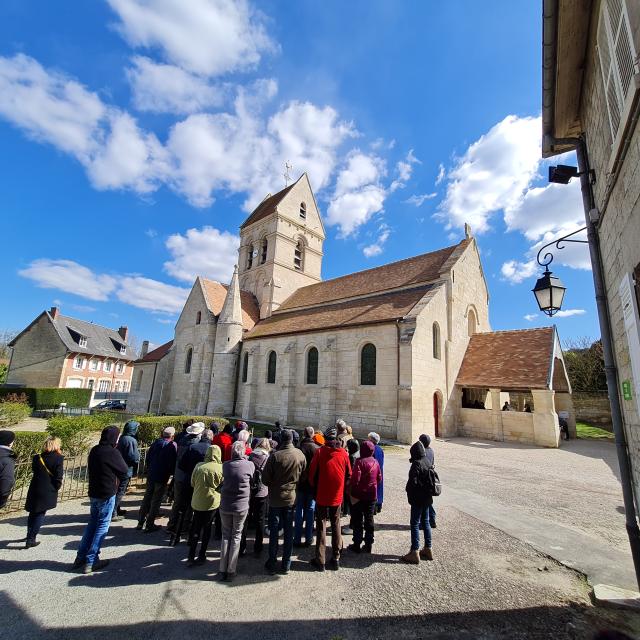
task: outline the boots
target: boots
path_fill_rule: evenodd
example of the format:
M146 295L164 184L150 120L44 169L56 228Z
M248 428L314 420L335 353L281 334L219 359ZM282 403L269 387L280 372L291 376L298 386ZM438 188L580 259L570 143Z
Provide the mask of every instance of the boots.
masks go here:
M416 564L416 565L420 563L420 555L417 550L413 551L413 550L408 553L400 558L401 561L408 564Z
M420 549L419 555L422 560L425 560L432 561L433 559L432 549L428 547L425 546L421 551Z

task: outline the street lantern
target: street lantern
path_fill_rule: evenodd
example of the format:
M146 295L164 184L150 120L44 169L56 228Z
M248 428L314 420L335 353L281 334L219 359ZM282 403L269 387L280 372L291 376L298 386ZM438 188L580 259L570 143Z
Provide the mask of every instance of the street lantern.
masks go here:
M533 290L537 303L541 311L551 317L561 309L562 304L566 289L560 279L552 274L546 267L542 277L538 279Z

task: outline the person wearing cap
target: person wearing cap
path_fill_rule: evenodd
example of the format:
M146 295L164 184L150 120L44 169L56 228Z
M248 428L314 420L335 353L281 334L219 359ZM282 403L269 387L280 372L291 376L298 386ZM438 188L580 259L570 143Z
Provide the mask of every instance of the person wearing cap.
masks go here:
M384 452L380 444L380 435L375 432L370 432L368 435L368 439L373 443L375 448L374 453L374 457L378 463L383 477L378 485L376 504L376 513L381 513L384 497Z
M136 529L140 530L144 529L147 533L159 530L161 527L154 523L160 512L160 506L170 478L175 470L177 454L177 446L174 440L175 434L175 428L170 426L163 429L161 437L154 441L149 448L146 459L147 465L147 485L140 510Z
M12 450L15 439L15 432L7 430L0 430L0 508L5 506L12 492L15 482L15 461L17 456Z
M190 505L192 493L191 482L191 475L184 472L181 467L182 459L192 444L198 444L205 429L204 422L195 422L186 428L184 436L177 443L176 462L173 477L173 493L174 499L167 527L168 531L179 535L188 531L191 519L191 509ZM177 531L179 524L181 530ZM207 442L205 452L209 444Z
M314 428L308 425L304 430L304 436L300 444L300 450L304 454L306 461L306 466L297 485L294 542L294 547L310 547L312 543L315 512L315 504L314 491L310 484L308 475L311 462L319 446L314 440ZM302 542L303 525L304 523L305 543Z
M269 530L269 557L265 565L268 572L274 575L277 569L277 557L279 541L279 529L283 528L283 550L280 573L285 574L289 573L293 543L293 522L295 513L296 491L297 484L306 466L306 459L304 454L293 446L293 436L291 430L285 428L281 433L280 444L278 450L269 456L262 476L262 481L268 488L269 510L268 522Z
M319 449L313 458L309 472L309 482L316 490L316 555L311 561L312 566L320 571L325 571L326 539L327 521L331 523L332 533L332 557L329 565L330 569L338 570L342 545L340 521L341 509L345 485L351 474L351 468L346 450L341 447L337 440L337 430L334 426L325 430L325 445Z
M120 507L131 479L139 464L140 456L137 439L137 433L141 423L134 420L129 420L125 424L121 435L118 442L117 448L128 467L128 475L126 479L119 484L116 496L116 500L112 522L116 522L122 520L126 512Z
M351 520L353 531L353 542L348 548L357 553L363 552L371 553L374 537L374 517L378 485L382 480L382 474L378 463L374 457L374 444L368 440L362 442L360 446L360 454L353 467L353 473L349 488L351 507ZM364 538L364 548L360 547Z
M418 437L425 449L425 455L430 466L434 466L435 462L435 457L433 449L430 447L431 441L431 437L427 434L422 434ZM436 513L433 502L429 505L428 514L431 529L437 528L436 519Z
M99 443L92 448L89 454L87 465L89 482L88 493L90 500L90 517L82 537L73 566L76 569L82 568L83 573L88 574L106 567L109 561L99 559L102 543L108 531L115 506L115 498L119 482L123 482L127 478L128 467L121 454L116 448L120 432L118 426L112 425L103 429Z

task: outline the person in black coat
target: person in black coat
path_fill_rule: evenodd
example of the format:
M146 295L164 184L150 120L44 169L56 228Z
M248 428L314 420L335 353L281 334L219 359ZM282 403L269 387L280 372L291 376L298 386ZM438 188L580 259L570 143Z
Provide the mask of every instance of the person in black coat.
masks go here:
M9 430L0 430L0 509L5 506L12 492L15 482L15 465L16 455L12 450L13 444L15 440L15 433Z
M62 485L64 472L63 465L64 459L61 453L61 442L59 438L50 435L45 442L42 453L32 457L32 478L28 489L25 509L29 514L27 524L26 548L36 547L39 543L36 539L45 517L46 511L56 508L59 489Z

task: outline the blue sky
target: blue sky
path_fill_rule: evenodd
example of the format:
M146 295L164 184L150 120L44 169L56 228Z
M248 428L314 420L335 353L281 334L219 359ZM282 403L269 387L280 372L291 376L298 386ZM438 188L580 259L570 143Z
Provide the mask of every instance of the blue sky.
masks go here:
M284 161L291 161L293 178L308 171L328 229L322 277L328 278L390 262L458 242L468 221L478 240L491 295L491 323L494 330L547 325L530 292L539 271L534 260L538 245L583 225L578 185L546 185L547 164L540 160L540 75L541 7L539 2L493 2L491 12L472 0L443 2L229 2L221 0L70 0L62 4L41 1L7 0L0 5L0 165L2 177L4 303L0 312L0 328L21 329L44 309L58 303L64 313L110 326L128 325L137 337L159 343L169 339L181 305L196 273L226 281L236 259L238 226L265 194L283 188ZM586 249L576 244L557 254L554 266L568 288L564 317L555 318L562 339L599 335Z

